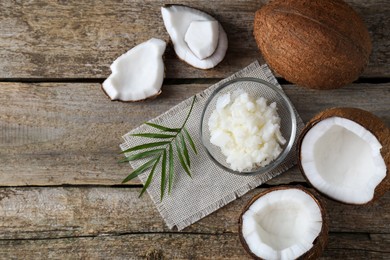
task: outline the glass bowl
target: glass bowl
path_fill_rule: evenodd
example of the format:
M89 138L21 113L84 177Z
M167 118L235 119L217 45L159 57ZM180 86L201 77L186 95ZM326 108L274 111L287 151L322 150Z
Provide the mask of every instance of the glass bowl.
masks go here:
M297 127L296 118L293 107L289 99L280 88L266 81L260 79L247 77L245 78L237 78L224 83L216 89L215 89L206 102L201 117L200 131L201 141L208 155L213 162L223 169L229 172L240 175L255 175L264 173L270 171L283 162L293 146L296 135ZM254 168L241 172L233 170L226 161L226 157L222 153L219 147L210 142L210 133L208 123L210 117L212 113L216 108L216 104L218 97L229 92L233 93L236 89L241 89L243 90L256 99L263 97L267 100L267 105L269 105L273 102L276 102L277 111L281 119L280 128L282 135L286 139L286 143L281 146L282 150L278 157L265 166Z

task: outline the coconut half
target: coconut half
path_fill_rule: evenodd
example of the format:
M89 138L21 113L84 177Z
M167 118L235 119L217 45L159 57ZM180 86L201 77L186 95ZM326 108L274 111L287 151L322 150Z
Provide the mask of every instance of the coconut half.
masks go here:
M325 209L318 197L302 187L294 187L280 186L275 188L269 189L257 195L245 206L239 220L239 233L241 242L247 252L255 259L295 259L299 257L306 259L314 259L321 255L327 242L328 232L328 221Z
M304 176L318 191L335 200L350 204L365 204L383 195L390 188L390 179L388 175L388 169L390 165L390 130L379 118L364 110L351 108L335 108L319 113L309 122L303 131L298 141L299 157L299 166Z
M218 23L218 30L213 29L213 23L206 24L202 24L199 22L217 22L215 18L199 10L190 7L179 5L167 5L161 8L162 16L166 29L172 41L176 53L180 59L197 68L204 69L209 69L214 67L222 61L227 51L228 43L227 35L219 22ZM201 39L205 42L194 40L201 35L208 38ZM204 42L208 43L208 47L204 47ZM215 44L216 44L216 48L213 50ZM217 44L215 43L217 38Z
M131 49L126 53L117 58L110 66L112 73L103 83L103 89L108 96L113 100L130 101L138 101L154 97L160 94L164 76L164 69L163 56L166 46L166 42L159 39L153 38L138 45Z

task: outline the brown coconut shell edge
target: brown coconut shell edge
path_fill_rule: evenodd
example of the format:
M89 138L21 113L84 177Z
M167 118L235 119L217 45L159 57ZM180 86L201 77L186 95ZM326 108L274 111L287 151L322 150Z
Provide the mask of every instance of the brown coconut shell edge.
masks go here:
M387 170L386 171L386 176L376 188L374 192L374 196L372 200L364 204L355 204L358 205L363 205L372 203L384 195L390 188L390 177L389 173L390 163L390 130L380 118L369 112L358 108L343 107L339 108L331 108L321 112L314 116L306 125L299 136L297 144L298 154L298 165L303 176L310 185L315 189L316 188L309 180L306 176L301 163L301 147L303 139L309 130L316 124L325 119L332 117L339 117L351 120L359 124L372 133L382 145L381 154L385 162ZM352 204L340 201L326 195L317 190L322 195L334 201L337 201L344 204Z
M103 84L101 84L101 89L105 95L106 96L112 101L117 102L125 103L129 103L140 102L148 100L153 100L157 98L162 92L161 88L155 95L148 97L144 99L138 100L131 100L125 101L118 99L111 100L111 99L104 89L103 86Z
M319 206L323 222L321 230L318 236L314 241L311 249L297 259L315 259L319 258L322 254L326 246L328 241L329 223L329 219L328 214L326 210L326 203L322 200L317 192L311 191L299 185L293 186L282 185L272 188L268 189L254 196L243 208L238 220L239 228L239 238L242 245L247 253L254 259L263 259L252 253L247 244L242 234L242 217L249 208L256 200L265 195L271 192L279 190L298 189L304 192L310 196L316 203Z

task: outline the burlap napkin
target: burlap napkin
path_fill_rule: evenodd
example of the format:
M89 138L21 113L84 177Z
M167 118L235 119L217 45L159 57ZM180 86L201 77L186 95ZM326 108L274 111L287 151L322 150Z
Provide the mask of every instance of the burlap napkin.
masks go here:
M175 225L180 231L195 222L220 208L256 187L292 167L296 162L295 144L290 153L283 163L278 167L270 172L257 176L238 176L224 171L212 162L208 157L201 144L199 132L200 118L205 103L210 94L225 81L240 77L254 77L266 80L280 87L280 86L267 65L260 66L257 61L226 79L210 87L197 95L197 100L186 126L193 138L198 151L198 156L191 154L191 158L192 180L181 168L179 162L175 162L175 177L171 194L165 196L162 202L160 200L160 183L161 167L156 168L154 179L147 190L150 196L167 225L171 230ZM170 127L180 127L188 111L193 98L191 97L154 119L150 120L151 122L164 125ZM125 141L120 147L124 150L133 146L152 141L129 135L133 133L139 133L155 131L148 126L143 125L122 136ZM130 161L131 168L135 169L147 161L147 160ZM298 123L297 128L298 134L303 127L303 123L299 115L296 113ZM144 184L148 176L149 170L139 176L140 179Z

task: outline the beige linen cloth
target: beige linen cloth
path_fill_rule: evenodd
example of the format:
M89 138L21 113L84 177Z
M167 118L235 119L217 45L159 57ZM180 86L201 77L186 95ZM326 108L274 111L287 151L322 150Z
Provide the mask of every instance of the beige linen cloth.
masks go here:
M181 230L220 208L258 186L292 167L296 162L296 142L283 163L274 170L258 176L239 176L222 170L209 159L201 144L199 131L202 111L206 101L212 92L225 81L241 77L254 77L269 81L275 85L280 86L267 65L261 65L256 61L240 71L229 77L213 85L197 95L197 100L186 126L194 141L199 154L195 156L190 148L192 180L181 168L179 162L175 161L175 175L171 195L165 194L163 201L160 201L160 183L161 167L157 167L153 180L147 191L170 230L175 226ZM180 127L188 112L193 98L192 96L149 122L160 124L169 127ZM151 139L130 136L130 134L157 131L146 125L142 125L123 136L125 142L119 146L122 150L151 141ZM300 117L296 112L297 122L297 134L299 134L304 125ZM130 162L131 167L135 169L147 161L149 159ZM150 170L138 176L144 184L150 171Z

